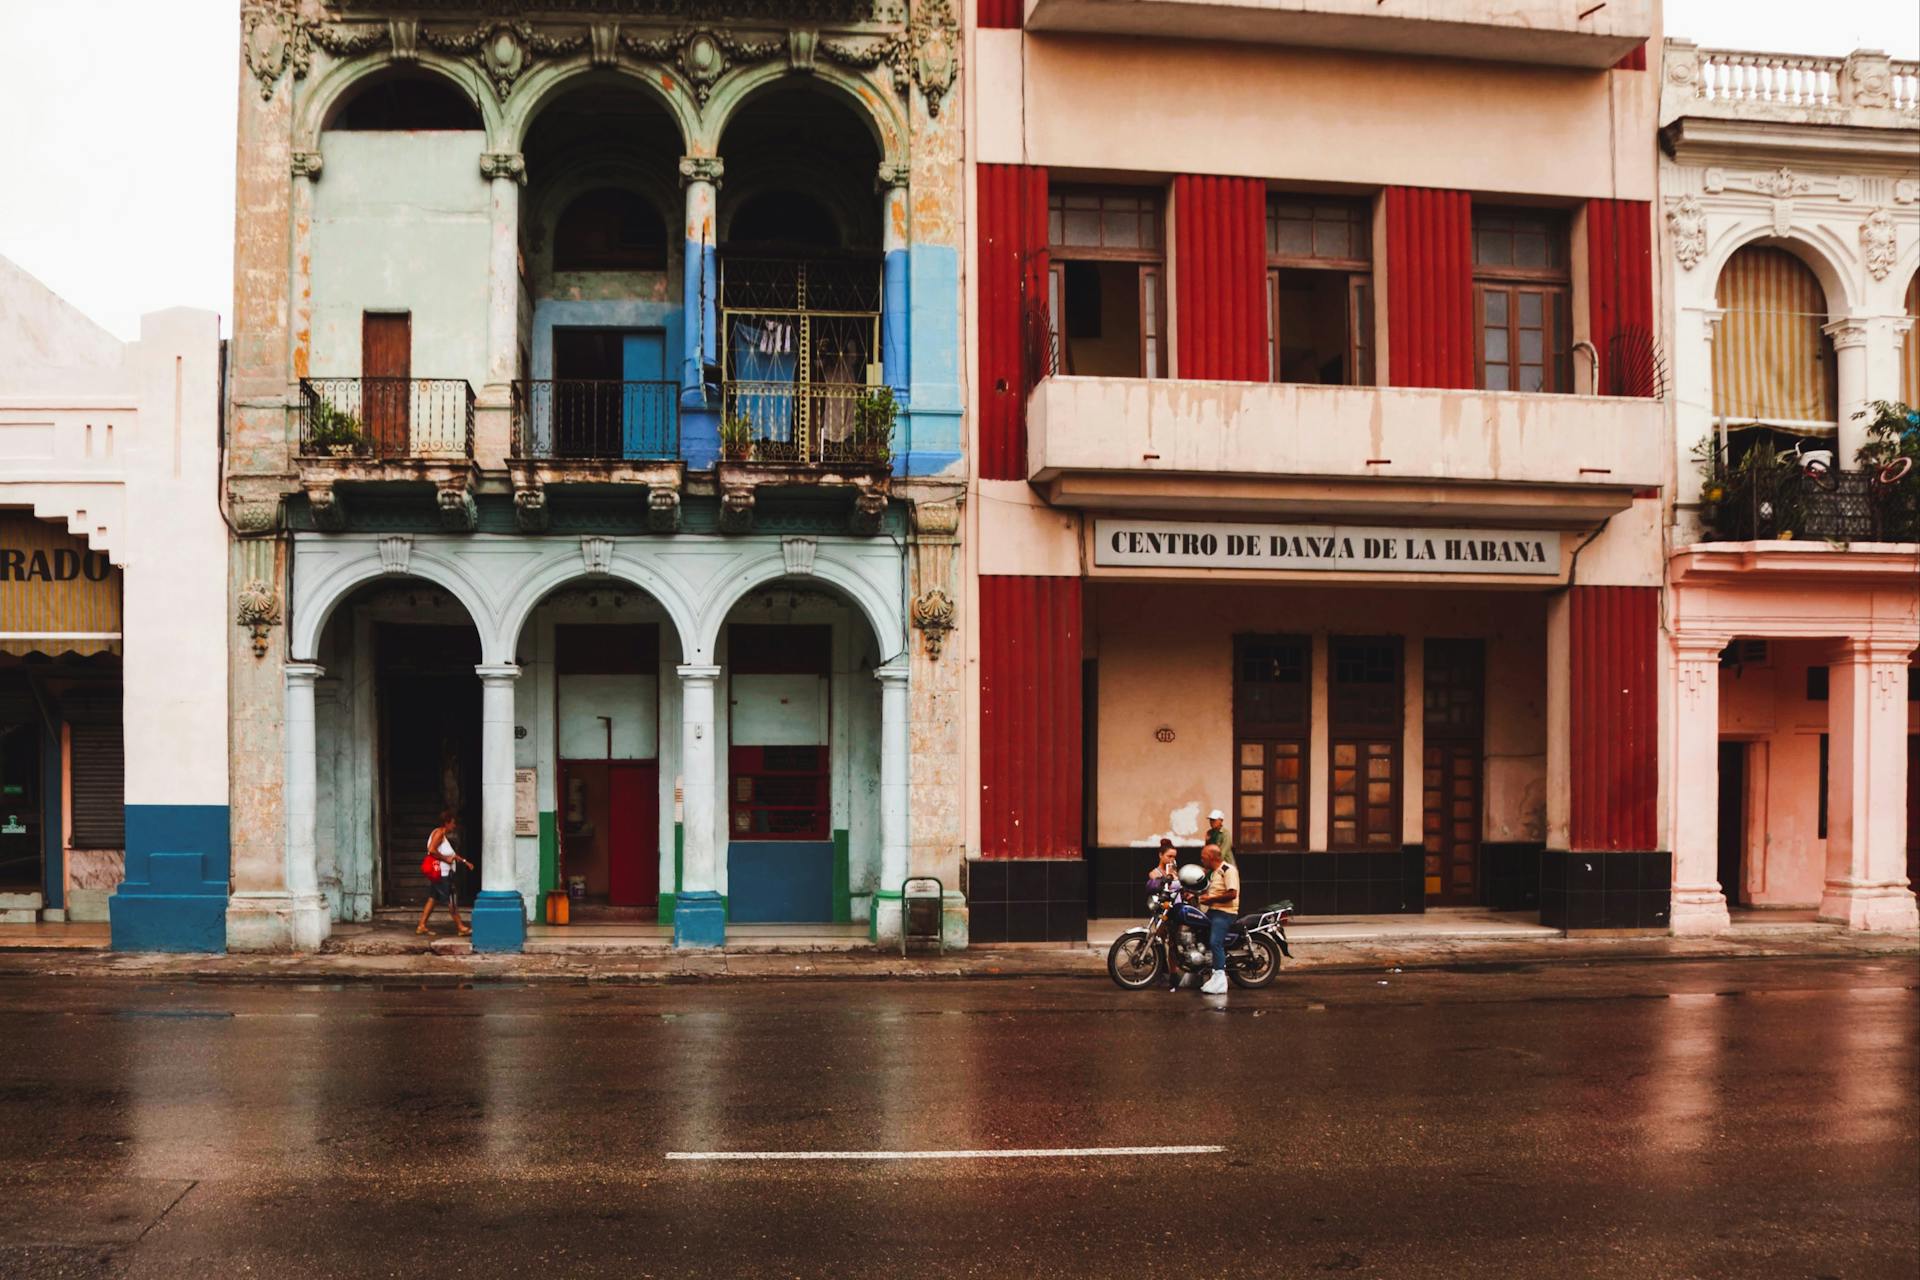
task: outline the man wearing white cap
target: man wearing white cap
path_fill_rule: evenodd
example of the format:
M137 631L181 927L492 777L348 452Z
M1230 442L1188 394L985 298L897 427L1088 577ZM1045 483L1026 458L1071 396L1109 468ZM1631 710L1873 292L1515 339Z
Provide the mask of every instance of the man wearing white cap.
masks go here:
M1233 862L1231 837L1225 826L1225 815L1222 810L1215 808L1209 814L1209 827L1202 841L1203 845L1213 845L1218 847L1223 861Z

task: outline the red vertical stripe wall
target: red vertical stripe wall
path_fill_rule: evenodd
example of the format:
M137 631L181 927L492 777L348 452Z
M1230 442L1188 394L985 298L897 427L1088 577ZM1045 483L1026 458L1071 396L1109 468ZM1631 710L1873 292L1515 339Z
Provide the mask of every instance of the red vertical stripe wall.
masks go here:
M1600 393L1607 393L1614 385L1608 361L1627 356L1624 343L1616 352L1614 339L1624 331L1636 329L1651 339L1653 330L1651 205L1647 202L1605 199L1587 201L1588 296L1591 339L1602 360ZM1622 386L1612 393L1646 394L1641 388Z
M1045 315L1048 281L1047 246L1047 171L1039 166L977 165L979 277L978 293L980 418L976 442L982 478L998 480L1027 479L1025 421L1027 396L1035 373L1025 347L1037 338L1025 332L1029 307Z
M1473 316L1471 200L1466 192L1389 186L1385 194L1386 229L1389 385L1410 387L1471 388L1476 380Z
M1642 44L1626 55L1615 64L1613 69L1643 71L1647 69L1647 46ZM1000 4L1007 0L998 0ZM1017 21L1010 25L1019 25ZM982 25L986 25L983 19Z
M1574 586L1570 593L1570 842L1573 852L1655 851L1658 772L1657 727L1657 644L1660 631L1658 587ZM1713 804L1713 797L1693 797L1692 802Z
M981 854L988 858L1076 858L1081 856L1082 794L1082 589L1078 577L983 576L979 579L980 673Z
M1181 378L1264 381L1269 377L1265 296L1265 183L1256 179L1181 174L1174 179L1176 306L1178 333L1178 373Z
M977 0L977 27L990 28L1017 29L1023 27L1024 0Z

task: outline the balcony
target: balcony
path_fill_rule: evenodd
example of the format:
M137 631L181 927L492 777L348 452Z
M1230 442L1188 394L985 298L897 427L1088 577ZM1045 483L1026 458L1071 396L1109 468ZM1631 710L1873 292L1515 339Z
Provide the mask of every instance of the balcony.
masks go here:
M1713 542L1820 541L1835 543L1920 543L1920 472L1885 470L1833 470L1818 476L1769 461L1763 466L1723 468L1703 486L1703 540Z
M1169 39L1271 43L1432 57L1520 62L1601 69L1612 66L1654 35L1650 0L1612 0L1605 4L1576 4L1566 0L1025 0L1025 28L1030 31L1078 32Z
M512 447L507 463L514 490L516 522L524 532L543 532L550 526L549 491L590 493L616 486L644 486L647 491L647 527L660 533L678 530L685 466L680 456L678 385L669 381L557 380L516 381L512 388Z
M474 461L475 396L466 380L386 377L303 378L299 385L297 465L314 524L325 531L347 528L349 496L357 491L395 497L430 493L443 527L451 531L472 531L478 518L473 494L479 477Z
M1665 43L1660 120L1675 145L1720 139L1729 127L1769 125L1768 145L1882 153L1911 161L1911 142L1902 137L1865 135L1838 139L1828 126L1841 125L1864 129L1910 131L1920 126L1920 63L1891 59L1880 51L1862 50L1842 57L1784 54L1703 48L1689 41L1670 40ZM1821 126L1819 133L1802 136L1795 126Z
M876 533L888 502L897 407L891 387L856 383L758 380L724 382L716 484L722 496L722 526L737 532L751 527L754 490L761 487L851 489L855 503L849 524L855 533Z
M1028 414L1029 478L1054 505L1111 510L1170 510L1202 505L1211 512L1523 521L1549 527L1582 527L1628 507L1636 490L1661 486L1665 475L1665 406L1656 400L1475 391L1067 377L1051 377L1033 391Z

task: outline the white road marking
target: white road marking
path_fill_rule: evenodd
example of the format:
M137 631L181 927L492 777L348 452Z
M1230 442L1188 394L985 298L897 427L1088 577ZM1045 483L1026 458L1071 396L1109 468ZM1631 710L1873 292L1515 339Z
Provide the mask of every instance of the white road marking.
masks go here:
M664 1157L671 1161L739 1161L828 1160L834 1161L1113 1157L1217 1154L1226 1151L1222 1145L1189 1145L1016 1149L886 1151L751 1151L668 1152Z

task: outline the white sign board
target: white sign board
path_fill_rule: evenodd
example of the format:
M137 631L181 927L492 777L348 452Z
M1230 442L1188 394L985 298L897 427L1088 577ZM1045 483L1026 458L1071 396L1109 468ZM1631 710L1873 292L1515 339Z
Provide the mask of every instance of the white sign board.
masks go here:
M537 771L532 768L515 769L515 824L514 835L519 836L535 836L539 835L537 795Z
M1095 566L1180 568L1532 575L1557 576L1561 569L1560 534L1550 531L1290 524L1253 524L1120 519L1096 519L1094 557Z

